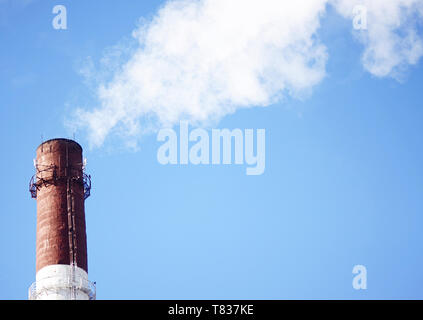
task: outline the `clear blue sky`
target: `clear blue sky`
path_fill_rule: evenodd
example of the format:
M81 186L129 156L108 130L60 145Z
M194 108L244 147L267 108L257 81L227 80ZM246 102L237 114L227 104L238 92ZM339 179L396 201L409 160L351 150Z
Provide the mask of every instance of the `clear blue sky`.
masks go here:
M76 139L83 146L93 184L91 196L86 202L89 278L97 283L97 299L316 299L423 298L423 232L423 145L422 62L407 67L401 81L386 77L379 78L365 71L360 61L363 46L351 36L351 22L328 10L319 35L327 48L329 57L326 66L326 77L302 100L287 97L271 106L243 109L224 117L218 124L219 128L266 128L266 172L260 176L247 176L243 166L163 166L156 161L158 145L155 134L143 136L138 151L129 150L114 139L104 146L90 149L85 131L76 132ZM73 137L64 124L76 97L90 101L90 90L77 70L80 63L90 56L95 61L100 60L105 50L130 35L140 17L152 18L163 1L149 1L16 1L0 0L0 125L2 182L0 186L0 299L26 299L28 287L35 279L36 202L30 196L27 183L34 173L33 158L42 138ZM52 28L52 7L57 4L66 5L68 12L68 29L59 31ZM352 267L358 264L366 265L368 273L368 289L357 291L352 288Z

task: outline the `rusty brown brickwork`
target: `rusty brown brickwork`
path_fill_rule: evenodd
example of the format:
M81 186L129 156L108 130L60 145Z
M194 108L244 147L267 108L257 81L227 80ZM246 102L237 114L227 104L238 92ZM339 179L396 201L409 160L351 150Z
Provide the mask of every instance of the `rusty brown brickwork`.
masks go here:
M87 250L84 199L84 188L81 182L83 171L82 147L77 143L67 139L53 139L45 142L37 148L36 166L37 186L37 223L36 246L36 272L46 266L54 264L70 264L74 262L79 267L88 272L87 259Z

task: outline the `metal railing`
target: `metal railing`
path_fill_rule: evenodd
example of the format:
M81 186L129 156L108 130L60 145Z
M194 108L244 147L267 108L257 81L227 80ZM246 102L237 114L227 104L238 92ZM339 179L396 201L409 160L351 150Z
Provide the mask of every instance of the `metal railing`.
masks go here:
M36 174L31 177L29 184L29 190L32 198L37 198L37 191L43 184L47 185L52 184L54 184L61 179L62 179L67 177L57 177L57 176L53 174L53 176L49 179L37 179L37 175ZM73 176L73 180L82 183L84 190L84 200L86 199L90 196L91 188L91 176L86 174L87 173L83 173L82 176L74 177Z

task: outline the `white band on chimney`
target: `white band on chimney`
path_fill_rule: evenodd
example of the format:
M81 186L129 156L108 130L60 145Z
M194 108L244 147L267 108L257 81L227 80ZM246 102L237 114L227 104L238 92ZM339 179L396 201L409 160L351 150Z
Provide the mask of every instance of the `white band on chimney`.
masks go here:
M32 284L29 290L29 299L34 300L91 300L95 299L95 285L88 280L88 275L86 271L76 266L59 264L57 265L49 265L39 270L36 275L36 282Z

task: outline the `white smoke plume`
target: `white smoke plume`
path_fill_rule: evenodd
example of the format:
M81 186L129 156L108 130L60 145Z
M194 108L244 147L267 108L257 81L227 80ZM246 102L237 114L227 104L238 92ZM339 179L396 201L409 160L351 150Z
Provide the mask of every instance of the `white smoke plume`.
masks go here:
M399 69L409 64L415 64L422 55L422 41L418 34L417 22L412 20L418 15L423 16L422 0L366 0L358 2L349 0L301 0L295 1L263 0L178 0L167 2L149 22L145 22L132 33L136 43L127 60L116 68L110 80L98 82L96 93L99 104L95 109L77 109L77 125L88 130L91 146L100 146L112 130L135 140L144 131L161 126L172 126L182 120L188 120L192 123L205 124L216 121L240 108L270 105L288 95L296 97L308 92L325 77L325 67L328 56L324 45L319 41L318 34L320 23L328 5L332 5L346 18L352 19L354 4L362 4L368 8L368 29L358 38L364 44L363 67L376 76L395 76Z
M364 45L364 52L362 58L362 62L365 69L372 74L378 77L382 77L389 76L395 78L400 78L403 70L409 65L416 64L423 53L423 47L422 36L418 34L418 24L423 22L423 0L367 0L363 1L339 0L334 0L333 2L340 13L345 17L353 19L354 11L354 7L358 5L364 6L367 10L367 30L357 33L357 37Z

